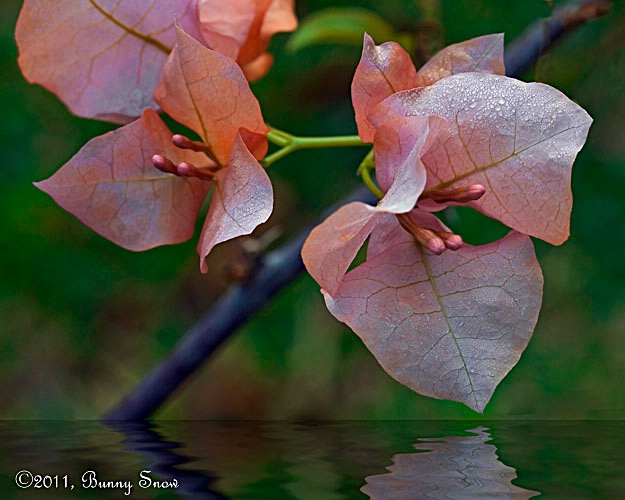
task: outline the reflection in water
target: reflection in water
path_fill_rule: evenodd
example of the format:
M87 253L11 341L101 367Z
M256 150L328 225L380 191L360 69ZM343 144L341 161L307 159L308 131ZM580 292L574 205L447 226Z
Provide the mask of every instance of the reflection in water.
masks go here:
M360 500L367 498L390 500L435 498L460 499L524 499L534 497L540 491L544 498L619 499L625 490L625 420L610 422L556 422L550 421L512 422L490 422L487 428L476 428L475 421L395 421L315 423L253 422L187 422L165 421L149 424L141 423L106 427L96 422L0 422L0 498L60 499L65 498L127 498L120 491L81 488L81 476L91 469L103 480L131 480L134 486L130 499L187 498L254 500ZM16 473L23 470L62 478L67 475L76 487L73 494L61 489L48 490L19 489L15 481ZM154 480L178 480L179 488L159 491L153 488L144 489L137 483L142 470L151 470ZM418 436L446 436L438 439L420 439L414 447L416 431ZM380 475L392 457L394 464L388 474Z
M156 431L152 424L145 422L108 422L108 426L127 437L121 442L127 450L139 453L147 459L147 469L164 481L176 480L179 487L175 490L178 495L200 499L219 500L228 498L209 489L209 485L215 481L215 477L202 471L178 467L193 460L176 450L184 449L184 445L166 440Z
M388 467L389 473L366 477L367 484L360 490L375 500L391 499L395 500L412 500L421 498L436 499L456 499L460 500L493 498L500 499L528 499L541 493L514 486L511 481L517 477L515 469L505 465L498 460L495 446L485 443L491 438L484 426L466 431L476 434L472 436L450 436L438 439L420 438L421 443L414 445L418 453L398 454L392 457L393 465Z

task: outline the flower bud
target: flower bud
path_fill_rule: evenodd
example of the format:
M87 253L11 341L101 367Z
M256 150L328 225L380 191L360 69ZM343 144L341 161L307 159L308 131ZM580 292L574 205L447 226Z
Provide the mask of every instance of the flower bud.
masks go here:
M167 158L157 154L152 157L152 164L160 171L184 177L195 177L204 180L213 180L216 172L220 168L215 168L215 166L210 166L201 169L187 162L182 162L177 165Z
M187 162L181 162L177 167L177 171L178 175L186 177L195 177L204 180L213 180L215 174L210 170L201 170L197 167Z
M439 255L446 249L457 250L463 245L463 241L460 235L446 231L439 231L426 228L419 225L407 214L398 214L397 218L401 226L413 236L415 240L434 254Z
M401 226L411 234L415 239L419 243L433 253L439 255L444 251L446 247L444 241L433 231L418 225L412 220L408 214L398 214L397 218Z
M415 235L416 239L426 248L431 252L437 255L441 255L446 248L444 240L438 236L435 232L425 228L421 228Z
M484 186L479 184L474 184L469 186L448 190L433 190L425 192L421 198L428 198L437 203L445 203L449 202L464 203L477 200L481 198L485 194L486 190Z
M172 141L175 146L182 149L186 149L195 151L200 152L210 152L209 146L204 143L200 141L194 141L183 135L179 134L172 135Z
M461 236L457 234L449 232L441 231L437 231L436 234L442 239L444 243L446 248L454 251L459 249L463 245L463 241Z
M152 156L152 162L155 167L159 170L166 173L177 174L177 169L176 165L167 158L161 155L156 154Z

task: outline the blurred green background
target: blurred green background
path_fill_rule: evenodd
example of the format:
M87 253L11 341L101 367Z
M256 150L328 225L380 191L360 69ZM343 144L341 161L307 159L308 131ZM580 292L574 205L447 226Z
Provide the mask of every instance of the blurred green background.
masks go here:
M33 419L94 419L116 402L163 357L227 286L227 267L237 253L236 243L223 245L209 257L209 275L200 275L194 241L137 254L118 248L89 230L31 184L51 175L89 139L113 128L110 124L74 118L53 95L23 79L16 64L17 50L12 36L21 1L5 0L0 5L0 94L2 154L0 192L0 418ZM625 30L625 6L619 0L608 16L580 28L523 77L552 84L587 109L596 122L573 170L574 204L571 239L559 248L535 241L545 277L544 304L535 334L520 362L500 385L484 414L487 418L622 418L625 414ZM430 399L413 393L387 376L353 333L334 320L326 311L316 283L304 275L218 351L215 357L156 415L161 418L325 419L468 418L478 416L460 404ZM340 135L356 133L348 88L361 51L359 46L318 45L293 53L283 50L289 35L280 35L271 43L276 62L272 72L253 86L269 124L299 135ZM446 45L487 33L504 32L509 42L534 20L549 15L554 5L546 0L487 1L459 0L349 1L299 0L297 7L300 18L329 5L370 7L399 30L416 35L419 59ZM306 151L291 155L269 169L278 201L269 225L280 227L283 241L359 183L355 174L363 149ZM501 228L465 211L452 214L455 229L470 243L487 242L502 234Z

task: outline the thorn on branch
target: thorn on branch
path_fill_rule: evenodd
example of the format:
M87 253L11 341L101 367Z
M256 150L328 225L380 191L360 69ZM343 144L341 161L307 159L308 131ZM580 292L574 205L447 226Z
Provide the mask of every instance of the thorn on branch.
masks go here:
M279 227L275 226L269 229L257 237L247 237L238 239L234 244L235 251L228 263L224 265L224 273L226 278L230 281L235 281L244 284L248 282L261 267L264 253L270 245L278 239L282 232Z

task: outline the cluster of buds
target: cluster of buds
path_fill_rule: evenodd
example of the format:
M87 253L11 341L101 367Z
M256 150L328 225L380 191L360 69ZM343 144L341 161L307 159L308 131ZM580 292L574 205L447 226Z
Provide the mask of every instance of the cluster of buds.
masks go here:
M434 254L439 255L447 249L454 250L458 250L464 244L461 236L450 231L436 230L424 227L415 222L408 214L397 214L397 218L401 226L413 236L417 242ZM478 200L485 194L486 190L484 186L479 184L475 184L465 187L448 190L435 190L425 191L420 199L430 199L438 204L449 203L462 204Z
M212 181L218 171L224 167L207 156L208 165L197 166L187 162L181 162L176 164L166 157L159 154L152 155L152 163L160 171L183 177L195 177L202 180ZM210 147L201 141L194 141L183 135L179 134L172 135L172 142L177 148L210 154Z

